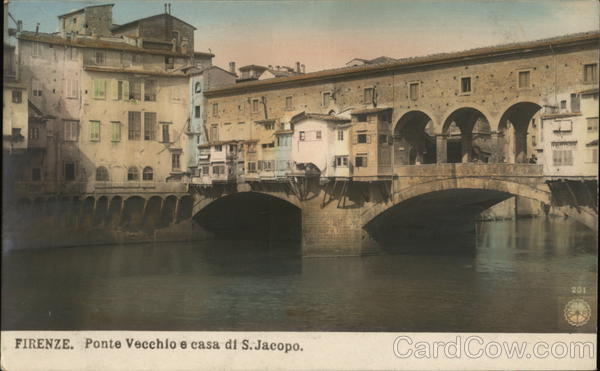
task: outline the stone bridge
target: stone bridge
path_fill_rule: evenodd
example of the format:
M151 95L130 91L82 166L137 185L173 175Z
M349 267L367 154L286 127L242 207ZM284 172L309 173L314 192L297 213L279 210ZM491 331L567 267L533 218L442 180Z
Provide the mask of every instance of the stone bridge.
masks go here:
M552 195L542 171L542 165L526 164L511 164L458 163L404 166L396 166L393 177L386 180L368 182L336 181L322 182L319 178L268 183L262 182L217 185L207 188L192 188L194 203L192 213L196 222L210 230L220 232L226 237L266 233L273 238L295 239L302 247L302 254L306 256L320 256L359 255L368 254L383 245L400 245L415 242L419 239L434 237L439 239L452 238L457 232L473 230L475 218L484 210L513 196L532 199L548 206L552 205Z
M433 237L439 239L456 239L457 234L473 231L475 218L484 210L513 196L535 200L544 205L560 207L569 215L593 228L597 228L597 210L589 207L568 207L572 202L557 202L550 188L560 188L543 177L541 165L493 163L455 163L395 166L394 176L387 179L370 181L326 180L318 178L289 178L285 181L212 184L208 187L178 184L157 185L145 184L143 188L125 184L70 185L81 191L37 193L34 198L26 188L8 218L5 240L13 237L49 245L68 245L185 240L216 235L223 238L260 239L290 243L298 246L304 256L320 256L361 255L371 253L385 246L402 246ZM584 192L573 186L566 191L582 204ZM597 201L594 197L586 203L594 206Z

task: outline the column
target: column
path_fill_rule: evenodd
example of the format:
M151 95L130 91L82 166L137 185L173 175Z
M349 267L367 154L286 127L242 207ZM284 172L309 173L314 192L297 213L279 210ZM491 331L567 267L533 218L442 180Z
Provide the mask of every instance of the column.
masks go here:
M440 134L436 135L436 152L437 162L438 164L447 162L447 135L445 134Z
M505 162L504 153L504 133L495 131L491 133L492 153L490 159L490 163L500 163Z
M471 158L472 146L472 131L471 133L470 131L465 133L461 132L462 150L462 163L466 163L470 162Z

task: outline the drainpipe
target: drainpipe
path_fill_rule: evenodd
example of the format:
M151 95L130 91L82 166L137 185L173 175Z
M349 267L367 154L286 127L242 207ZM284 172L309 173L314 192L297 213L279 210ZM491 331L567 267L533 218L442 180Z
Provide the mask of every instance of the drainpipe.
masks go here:
M556 105L558 105L557 96L557 64L555 51L553 49L551 44L549 44L549 47L552 53L554 65L554 83L553 87L554 93L554 100L553 104Z

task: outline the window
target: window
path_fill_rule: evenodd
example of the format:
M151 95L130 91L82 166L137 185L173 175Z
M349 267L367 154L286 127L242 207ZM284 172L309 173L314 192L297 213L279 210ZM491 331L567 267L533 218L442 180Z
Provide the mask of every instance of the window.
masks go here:
M410 100L418 100L419 92L419 84L418 82L414 82L409 84L409 96Z
M137 167L129 167L127 175L127 180L130 181L139 181L139 171Z
M256 162L248 162L248 173L257 173Z
M19 138L19 140L21 140L23 139L21 133L21 128L12 128L11 133L13 138Z
M152 112L145 112L144 115L144 140L155 140L156 136L156 113Z
M129 81L118 80L114 80L113 89L113 99L116 100L125 100L129 99Z
M39 139L39 128L30 126L28 135L30 140L35 140Z
M219 129L218 124L212 124L210 130L210 140L213 141L218 141L219 137Z
M78 141L79 131L79 121L73 120L64 120L64 140L67 141Z
M19 90L12 90L12 103L16 103L17 104L22 103L22 92Z
M74 181L76 176L76 166L74 162L66 162L64 165L64 180L67 181Z
M560 109L565 110L566 110L567 106L567 101L565 100L561 100L560 103Z
M586 118L587 124L587 132L590 133L598 133L599 119L598 117L592 117L590 118Z
M274 148L274 142L270 142L268 143L264 143L262 144L262 148Z
M357 134L356 141L356 142L360 144L369 143L369 136L365 133L360 133L362 134Z
M584 65L584 82L587 83L598 83L598 64L596 63L594 64L588 64Z
M533 135L532 134L531 141L532 146L537 146L537 142L536 137L537 136Z
M139 80L135 80L135 79L129 81L129 99L132 100L141 100L141 81Z
M380 134L379 137L379 144L386 144L387 142L387 135L385 134Z
M367 155L365 154L358 154L355 158L355 166L358 167L367 167Z
M368 104L372 104L374 100L374 88L370 87L372 88L365 88L363 92L363 103Z
M106 80L100 79L94 79L93 81L94 99L105 99L106 97Z
M580 112L580 95L576 94L571 94L570 97L570 104L571 112Z
M596 164L598 163L598 150L597 148L593 148L588 150L589 152L589 162Z
M194 113L195 111L194 117L196 118L200 118L201 116L201 106L197 105L194 108Z
M218 104L216 103L215 102L212 106L212 111L213 117L217 117L218 115Z
M201 93L202 91L202 86L201 82L196 82L194 86L194 92L197 93Z
M162 130L162 142L165 143L169 143L170 141L169 130L170 124L168 123L161 123Z
M165 59L165 68L168 69L173 69L174 67L174 57L168 56L166 56Z
M293 97L291 96L289 96L285 98L285 110L289 111L293 110Z
M33 42L32 45L32 56L37 57L41 56L42 52L42 44L38 42Z
M32 86L32 95L35 96L42 96L42 86L39 80L33 79L31 84Z
M329 106L330 104L331 96L331 92L323 92L322 95L322 106L325 107Z
M573 150L575 149L576 143L574 142L556 142L552 143L551 142L553 161L553 166L573 166Z
M291 137L288 135L282 135L277 137L277 146L280 147L290 147L291 143Z
M471 82L471 78L469 77L462 77L461 80L461 84L460 89L461 87L461 93L469 93L472 91Z
M132 58L131 54L122 52L120 54L120 59L121 65L125 67L129 67L130 66L132 62Z
M222 152L222 145L215 145L214 148L215 152Z
M215 165L212 167L213 171L213 175L223 175L225 172L225 166L223 165Z
M102 51L95 51L95 61L96 65L104 65L105 63L105 53Z
M319 129L317 132L316 130L316 140L321 140L322 138L322 133Z
M41 169L39 168L32 168L32 173L31 180L34 181L41 181Z
M79 94L79 80L77 79L71 78L67 78L66 81L66 87L65 85L66 93L66 97L69 98L78 98Z
M146 167L143 169L142 178L145 181L152 181L153 179L153 168L151 167Z
M335 159L335 166L338 167L348 167L348 156L336 156Z
M175 171L179 171L180 169L180 154L178 153L173 153L172 156L172 170Z
M145 80L144 85L144 100L147 101L156 101L156 80Z
M143 60L142 55L138 54L132 54L131 58L132 62L132 65L138 65L138 66L142 64L143 62Z
M203 166L202 165L201 170L202 175L209 175L209 171L210 167L208 166Z
M305 141L306 137L306 135L305 131L300 131L299 134L299 140L301 141Z
M112 142L120 142L121 140L121 123L119 122L111 122L112 135L111 138Z
M259 99L253 99L252 102L252 112L254 113L258 113L259 111Z
M173 102L180 102L181 100L180 92L180 88L176 86L172 86L170 90L170 95L172 103Z
M342 130L338 130L337 133L337 137L338 141L343 141L344 139L344 131Z
M530 71L519 71L518 74L518 87L521 89L528 88L532 87L530 85Z
M100 140L100 121L90 121L90 141L95 142L99 142Z
M128 140L141 140L141 112L129 111L128 114Z
M96 168L96 181L109 181L109 176L108 171L106 168L106 167L101 166Z

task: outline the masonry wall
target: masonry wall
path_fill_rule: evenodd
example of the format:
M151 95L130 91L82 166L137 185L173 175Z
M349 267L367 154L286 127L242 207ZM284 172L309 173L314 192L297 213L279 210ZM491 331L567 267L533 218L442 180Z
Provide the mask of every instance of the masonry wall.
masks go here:
M343 78L306 83L298 82L293 86L249 87L240 91L208 96L208 105L219 104L218 114L209 117L209 123L221 126L227 122L252 121L264 119L264 111L252 112L251 100L266 98L268 118L284 121L303 111L320 113L339 112L373 107L363 102L364 88L375 88L377 107L393 107L392 127L405 113L415 110L422 110L432 119L436 133L441 133L444 122L451 113L460 107L471 107L483 112L490 124L491 130L497 130L502 114L515 103L528 101L543 105L555 105L555 93L579 91L591 85L583 83L583 64L595 63L598 58L598 50L575 49L554 54L549 51L542 53L524 55L512 58L456 63L447 66L415 68L401 72L384 72L377 75ZM522 70L529 70L531 74L531 88L521 89L517 87L518 73ZM410 100L408 90L409 82L420 82L420 92L417 101ZM472 93L460 94L460 77L471 77ZM323 106L323 92L333 92L335 97L328 106ZM294 109L290 111L285 111L285 100L286 96L292 96Z

